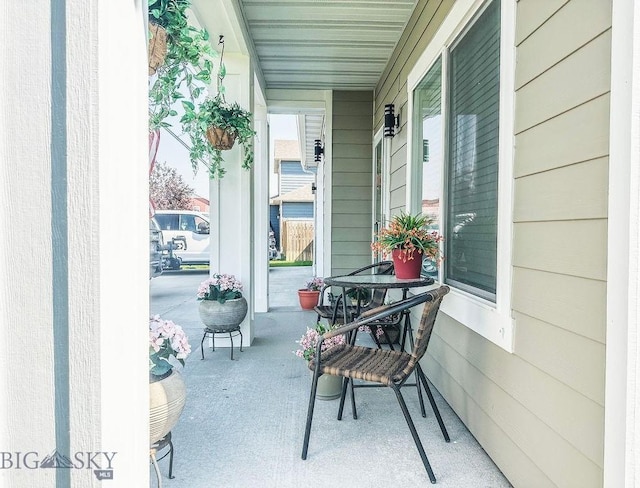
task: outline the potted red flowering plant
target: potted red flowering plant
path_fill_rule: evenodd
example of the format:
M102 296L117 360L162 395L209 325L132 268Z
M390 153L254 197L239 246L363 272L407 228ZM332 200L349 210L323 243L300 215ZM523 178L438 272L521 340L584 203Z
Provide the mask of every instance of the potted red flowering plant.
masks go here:
M422 261L424 257L437 261L440 257L440 242L443 238L437 232L428 228L434 221L422 214L412 215L402 212L391 220L389 226L381 229L372 245L372 250L384 253L386 256L391 255L394 262L396 276L401 279L411 279L420 277Z

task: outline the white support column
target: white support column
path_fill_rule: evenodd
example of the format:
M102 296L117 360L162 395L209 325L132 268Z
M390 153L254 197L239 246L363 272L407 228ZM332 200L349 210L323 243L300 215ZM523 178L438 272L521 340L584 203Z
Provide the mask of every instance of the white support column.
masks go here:
M322 193L317 197L322 207L320 211L322 215L319 225L322 225L322 259L321 266L316 267L316 274L320 276L327 277L332 275L332 219L332 135L333 131L332 127L333 117L333 91L324 91L325 115L325 137L324 154L322 166Z
M211 272L233 274L243 283L244 294L250 310L241 326L244 346L249 346L254 338L253 321L254 299L252 295L252 217L253 213L252 202L252 173L242 168L242 151L237 143L232 149L223 152L225 174L222 179L214 179L210 181L211 254L210 267ZM253 95L253 76L248 56L232 53L225 53L224 61L227 69L224 85L226 89L225 96L227 102L237 102L245 109L251 110ZM216 346L226 347L230 345L229 339L219 335L216 339Z
M269 138L267 122L267 108L259 86L256 81L254 90L255 94L253 116L254 114L254 126L257 133L254 146L255 155L254 170L254 223L255 229L254 258L254 283L255 313L268 312L269 276L268 242L269 222L269 156L268 152L269 144Z
M608 488L632 488L640 485L640 415L638 411L640 404L640 344L638 340L640 273L640 40L640 9L636 1L614 0L612 14L612 39L610 137L607 286L607 308L604 472L603 487Z
M0 462L0 486L77 487L148 486L149 407L148 390L148 286L149 282L147 76L145 1L54 0L50 2L5 2L0 20L0 67L3 131L0 141L0 223L6 231L0 253L0 338L4 346L0 360ZM55 451L71 460L74 469L39 469L36 464ZM99 481L87 464L87 453L95 454L93 468L112 469L114 481ZM30 453L27 464L17 465L17 453ZM103 455L105 450L112 457L110 467Z

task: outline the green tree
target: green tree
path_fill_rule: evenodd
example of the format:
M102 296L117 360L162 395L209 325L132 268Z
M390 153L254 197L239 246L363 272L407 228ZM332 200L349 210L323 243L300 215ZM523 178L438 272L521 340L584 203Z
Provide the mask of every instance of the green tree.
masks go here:
M194 189L188 185L178 173L175 168L171 167L167 162L162 163L156 163L149 179L149 187L150 197L157 209L186 210L191 210L191 199L194 193Z

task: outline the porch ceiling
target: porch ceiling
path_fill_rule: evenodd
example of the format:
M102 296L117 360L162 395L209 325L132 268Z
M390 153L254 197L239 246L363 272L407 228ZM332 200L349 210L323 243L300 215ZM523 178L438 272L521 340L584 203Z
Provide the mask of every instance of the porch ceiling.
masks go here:
M192 0L192 6L201 25L208 29L213 39L220 35L225 35L225 52L240 52L254 57L257 77L263 89L306 90L373 90L377 83L418 0ZM306 169L317 166L314 160L314 139L323 139L324 114L312 112L305 113L293 111L300 114L298 124L302 161Z
M374 89L377 82L416 4L415 0L238 0L244 17L247 29L255 49L267 89Z

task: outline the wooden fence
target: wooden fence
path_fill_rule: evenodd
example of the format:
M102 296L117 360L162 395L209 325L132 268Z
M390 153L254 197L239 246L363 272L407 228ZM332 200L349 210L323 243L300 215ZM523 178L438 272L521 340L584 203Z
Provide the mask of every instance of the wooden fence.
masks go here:
M313 221L307 220L283 220L282 225L281 240L283 249L282 251L287 261L313 261L314 226Z

